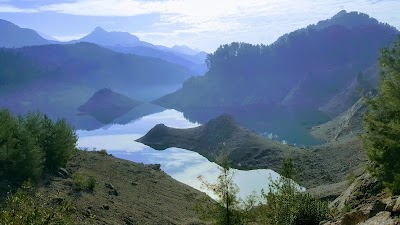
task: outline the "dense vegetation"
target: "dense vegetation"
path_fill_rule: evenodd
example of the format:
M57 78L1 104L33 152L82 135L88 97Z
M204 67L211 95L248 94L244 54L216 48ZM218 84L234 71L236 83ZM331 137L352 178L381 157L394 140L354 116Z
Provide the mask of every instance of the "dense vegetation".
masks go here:
M76 149L77 136L71 126L67 124L65 120L61 119L54 122L45 115L38 113L29 113L24 117L20 116L16 117L9 110L3 109L0 112L0 160L1 164L0 173L0 178L19 182L29 180L37 181L45 170L49 171L53 171L65 165Z
M400 131L400 36L396 43L392 46L383 50L380 58L381 78L377 96L366 100L368 110L365 117L365 126L366 132L363 138L368 157L370 161L368 165L369 171L385 184L393 193L400 194L400 143L399 139Z
M271 45L255 45L244 43L233 43L220 46L214 53L208 55L207 62L210 71L204 76L192 78L186 81L181 89L156 101L160 105L183 109L189 109L213 107L234 107L261 104L291 106L297 108L317 109L325 104L336 94L347 87L350 82L355 80L360 71L364 71L375 64L379 55L379 49L386 45L395 38L398 32L395 28L380 23L364 14L352 13L341 13L322 24L299 30L286 35Z

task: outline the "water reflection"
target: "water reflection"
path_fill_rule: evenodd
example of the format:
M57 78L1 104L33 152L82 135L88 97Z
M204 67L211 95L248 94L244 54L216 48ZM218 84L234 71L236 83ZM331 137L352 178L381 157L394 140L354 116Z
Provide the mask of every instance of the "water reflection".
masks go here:
M113 124L91 131L77 130L79 137L78 146L82 148L88 148L107 149L107 151L117 157L137 162L156 164L161 164L161 169L175 179L179 181L195 188L201 190L201 184L197 177L201 175L203 179L209 182L215 182L220 171L217 164L210 162L205 158L197 153L182 149L176 148L170 148L164 151L157 151L140 143L134 141L146 133L157 124L162 123L168 126L176 128L189 128L199 126L199 123L193 123L189 121L179 112L175 110L166 110L162 112L148 115L124 125L120 124ZM269 177L276 178L280 175L271 170L264 170L242 171L236 170L236 176L235 181L238 185L240 190L239 196L244 197L252 193L252 191L260 192L262 188L266 189ZM206 192L212 196L212 193Z
M256 132L263 136L270 137L275 140L298 146L309 146L321 144L322 142L311 135L309 129L313 126L327 122L330 118L321 112L315 110L296 108L295 111L287 108L270 105L249 105L245 107L217 108L209 108L193 110L184 110L184 116L189 120L194 122L205 123L214 118L215 118L224 113L232 115L239 125Z

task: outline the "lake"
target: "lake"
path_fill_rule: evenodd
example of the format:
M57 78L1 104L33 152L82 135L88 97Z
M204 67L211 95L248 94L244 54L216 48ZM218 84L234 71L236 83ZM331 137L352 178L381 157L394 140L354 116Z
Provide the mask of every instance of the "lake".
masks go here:
M77 131L79 138L78 143L78 147L91 149L95 148L98 150L105 149L111 154L117 157L139 163L152 164L160 164L162 170L175 179L192 187L205 192L215 198L214 194L202 188L201 182L198 178L200 175L206 182L215 182L220 172L218 165L209 161L204 157L197 153L183 149L175 148L170 148L163 151L158 151L135 141L144 135L152 128L156 125L162 123L169 127L180 128L190 128L200 126L200 124L191 122L184 117L183 113L173 110L168 109L163 111L151 114L132 121L124 125L118 124L114 124L106 125L98 129L88 131L82 130ZM243 199L254 191L258 193L263 189L267 190L269 178L275 179L279 178L279 174L271 170L262 169L258 170L245 171L235 170L235 182L239 187L239 195Z

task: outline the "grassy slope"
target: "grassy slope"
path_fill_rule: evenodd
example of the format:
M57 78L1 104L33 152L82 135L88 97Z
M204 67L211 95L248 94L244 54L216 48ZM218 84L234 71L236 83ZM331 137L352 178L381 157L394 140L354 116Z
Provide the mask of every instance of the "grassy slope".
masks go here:
M89 224L91 220L95 224L128 224L128 220L133 221L133 224L197 224L198 218L194 208L197 199L204 199L206 195L186 185L176 181L163 172L148 165L139 164L116 158L110 156L106 156L93 152L87 152L79 151L77 155L69 162L66 168L71 174L77 173L94 176L97 182L93 192L78 192L73 189L71 178L65 179L56 177L52 177L45 180L40 186L38 190L40 194L39 201L46 202L62 199L75 203L77 211L75 215L75 222L78 224ZM108 194L110 190L105 184L111 183L118 192L118 196ZM89 218L88 212L93 215L94 221ZM109 209L101 209L107 207L108 205Z

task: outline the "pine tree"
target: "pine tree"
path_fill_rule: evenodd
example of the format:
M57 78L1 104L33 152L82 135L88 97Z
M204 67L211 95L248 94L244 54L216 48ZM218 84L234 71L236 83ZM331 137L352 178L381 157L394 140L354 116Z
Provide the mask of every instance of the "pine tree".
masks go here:
M239 190L238 186L234 182L234 178L235 174L233 170L230 166L229 158L226 152L220 155L218 160L220 167L221 172L218 177L216 183L210 183L203 180L199 177L206 189L213 191L217 197L217 201L214 207L208 208L202 208L200 213L203 214L203 219L212 221L215 225L239 225L243 224L242 212L240 204L241 204L240 200L237 195Z
M363 141L369 161L368 168L371 174L375 176L380 180L394 193L400 193L400 103L400 36L397 42L392 46L382 50L379 62L381 71L380 76L380 83L377 96L370 98L366 98L366 102L368 110L365 116L364 125L366 133L363 136Z

